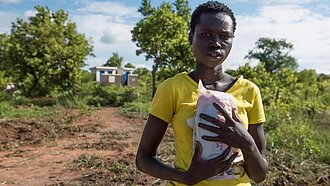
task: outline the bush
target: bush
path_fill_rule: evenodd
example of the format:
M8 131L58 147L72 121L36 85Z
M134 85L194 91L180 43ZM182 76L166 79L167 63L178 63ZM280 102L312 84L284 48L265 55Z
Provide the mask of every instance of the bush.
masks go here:
M29 106L13 106L12 103L8 102L1 102L0 105L0 118L40 118L52 116L62 112L62 110L57 107L49 107Z
M126 103L120 107L120 113L123 115L127 117L140 117L145 118L147 117L149 112L150 102L145 103L139 102L132 102L130 103Z
M131 102L135 100L137 96L135 92L135 88L130 87L126 87L108 86L100 86L102 87L95 92L94 91L94 96L97 96L103 98L103 102L105 102L100 104L103 105L120 106L127 102Z
M309 109L305 106L309 104L301 104L285 105L279 106L279 104L276 106L267 108L266 111L267 121L265 125L265 129L267 145L267 148L269 152L281 151L289 156L293 156L296 161L302 161L306 159L315 160L326 163L330 163L330 150L324 146L330 142L330 136L328 136L329 131L329 125L322 124L322 122L318 120L327 116L326 113L313 110L312 114L311 116ZM315 105L310 107L314 107Z

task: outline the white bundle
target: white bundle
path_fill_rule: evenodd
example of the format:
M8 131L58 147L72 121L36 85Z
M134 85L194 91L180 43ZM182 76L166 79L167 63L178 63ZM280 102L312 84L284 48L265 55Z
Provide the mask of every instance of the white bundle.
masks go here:
M197 110L194 117L187 119L187 123L193 130L193 136L194 144L193 149L196 145L196 141L199 141L202 147L202 152L201 157L206 160L214 158L222 154L226 150L228 146L226 143L218 142L207 141L201 138L204 136L217 136L217 134L206 130L199 127L197 123L203 123L210 126L219 127L207 121L200 118L200 114L203 113L215 118L216 118L225 124L226 120L222 113L217 110L214 106L213 103L219 104L228 114L231 118L233 112L237 112L237 108L233 96L227 93L216 91L211 90L207 90L203 85L201 81L199 81L199 92L197 106ZM231 179L236 178L236 174L241 174L242 168L238 168L240 173L236 173L235 174L236 170L229 169L229 173L224 173L211 178L212 179ZM243 157L241 153L240 149L230 147L231 151L226 158L229 158L234 152L240 152L234 161L234 163L240 162L242 163Z

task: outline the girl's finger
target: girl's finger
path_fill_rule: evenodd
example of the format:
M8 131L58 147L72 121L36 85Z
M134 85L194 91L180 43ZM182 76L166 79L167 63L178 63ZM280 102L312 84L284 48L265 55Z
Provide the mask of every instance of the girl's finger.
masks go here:
M226 123L233 123L233 120L229 115L226 110L219 105L220 104L214 103L213 104L213 105L218 111L222 113L226 120Z
M226 124L217 119L206 114L202 113L200 115L200 119L201 118L211 123L212 123L217 126L220 127L225 125Z

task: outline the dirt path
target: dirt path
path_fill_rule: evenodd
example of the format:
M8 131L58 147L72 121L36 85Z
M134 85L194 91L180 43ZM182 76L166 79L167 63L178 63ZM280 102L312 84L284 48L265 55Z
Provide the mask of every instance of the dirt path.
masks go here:
M6 150L0 151L0 185L94 185L149 185L162 182L137 171L134 165L135 153L145 121L142 119L130 119L119 115L117 108L108 108L94 111L90 116L82 117L71 123L80 129L74 132L69 136L62 137L58 139L44 142L37 145L24 145ZM11 131L7 131L6 135L11 136L18 135ZM8 136L6 140L11 140ZM13 136L12 140L16 140Z

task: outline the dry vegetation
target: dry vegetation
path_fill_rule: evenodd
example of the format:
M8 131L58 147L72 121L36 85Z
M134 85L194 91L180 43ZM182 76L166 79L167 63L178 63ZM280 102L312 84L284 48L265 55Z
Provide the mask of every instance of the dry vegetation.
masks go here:
M63 110L54 116L50 117L31 118L1 119L0 124L0 185L113 185L158 185L164 183L164 181L150 177L138 171L134 164L136 150L144 123L144 119L127 118L120 115L117 108L107 108L100 110L96 110L82 113L76 110ZM171 138L167 137L167 143L172 143ZM167 153L165 149L161 154Z
M151 177L138 171L134 164L136 148L146 119L130 118L124 117L118 113L118 108L103 108L99 110L82 111L69 109L58 110L42 117L2 118L0 122L0 185L45 185L50 186L69 185L149 185L165 185L165 181ZM281 152L269 152L271 171L266 182L260 185L329 185L330 169L328 165L315 165L307 160L303 162L296 162L288 160L289 164L279 164L277 159L283 159ZM161 145L158 157L170 165L174 158L174 150L173 135L170 127Z

